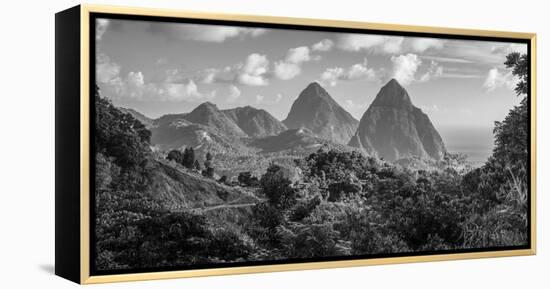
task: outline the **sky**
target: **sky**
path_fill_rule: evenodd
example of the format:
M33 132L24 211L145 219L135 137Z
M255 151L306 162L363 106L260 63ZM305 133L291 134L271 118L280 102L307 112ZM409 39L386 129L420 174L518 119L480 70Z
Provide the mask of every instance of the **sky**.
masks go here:
M511 108L521 100L513 91L517 80L503 64L508 53L515 51L526 53L527 45L517 43L443 39L278 29L107 19L96 19L96 80L102 95L110 98L115 105L132 108L154 119L164 114L189 112L201 103L209 101L224 109L248 105L266 110L280 120L285 119L293 102L309 83L317 80L337 102L359 120L383 85L393 77L407 90L414 105L426 112L437 129L443 130L454 127L491 130L495 121L502 120Z

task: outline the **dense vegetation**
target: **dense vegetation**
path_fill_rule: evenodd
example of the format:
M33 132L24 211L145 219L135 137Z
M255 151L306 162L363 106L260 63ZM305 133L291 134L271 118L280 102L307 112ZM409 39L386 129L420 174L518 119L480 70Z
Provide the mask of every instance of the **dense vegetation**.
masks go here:
M235 232L210 223L203 215L180 211L174 212L167 209L145 191L150 184L155 170L155 161L149 146L150 133L143 125L129 114L123 113L112 105L107 99L101 97L96 89L95 101L97 134L96 139L96 177L95 181L96 191L96 268L100 270L172 266L237 260L248 256L252 248ZM168 155L185 166L192 166L192 150L182 154L172 153ZM208 166L204 174L209 174Z
M493 154L482 167L473 170L465 164L464 156L448 154L440 161L413 168L407 165L391 164L355 151L346 151L325 146L303 158L290 157L280 162L271 160L261 175L244 170L233 172L238 176L232 187L255 191L260 201L250 207L207 211L169 210L153 197L147 187L151 185L158 156L150 151L150 132L129 114L123 113L96 92L96 219L96 266L99 270L133 268L144 268L212 263L407 252L433 251L525 245L528 239L528 116L526 55L511 54L505 63L521 80L516 91L523 101L513 108L502 122L496 122L494 130L495 142ZM215 157L208 154L201 165L191 147L183 151L171 151L162 156L207 179L215 177ZM230 183L226 178L222 178L221 183Z

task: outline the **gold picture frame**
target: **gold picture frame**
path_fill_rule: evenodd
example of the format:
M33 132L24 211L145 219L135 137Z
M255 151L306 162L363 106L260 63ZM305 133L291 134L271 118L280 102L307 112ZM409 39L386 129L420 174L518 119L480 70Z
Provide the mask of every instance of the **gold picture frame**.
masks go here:
M71 16L60 16L58 35L60 43L65 32L63 25L78 25L78 31L73 31L71 37L78 37L79 53L73 57L78 57L79 81L73 88L79 91L79 110L58 118L64 122L68 117L79 118L79 136L71 144L78 143L78 163L79 180L73 180L78 187L78 200L74 200L69 204L58 201L70 194L75 194L75 186L68 190L56 189L56 211L63 210L62 206L70 206L78 203L78 224L72 224L73 228L78 225L78 236L65 237L69 229L63 230L64 221L55 222L60 232L55 236L61 243L56 249L64 252L56 253L56 274L82 284L162 279L207 276L301 270L422 262L498 257L536 255L536 34L513 32L402 25L330 20L247 15L212 13L158 9L121 7L84 4L60 13ZM510 39L527 40L530 45L530 98L531 102L530 177L530 248L494 251L379 258L298 263L183 270L179 271L151 272L104 275L90 275L90 268L90 124L90 45L92 45L90 35L90 16L93 13L140 16L147 16L231 21L300 26L313 26L321 28L345 28L400 32L407 32L462 36L497 37ZM78 256L73 256L63 250L63 246L78 241ZM68 92L59 91L56 102L61 106ZM77 266L78 272L64 267ZM64 133L58 126L57 133ZM56 86L64 85L60 81ZM59 53L56 58L64 56ZM63 78L62 71L58 77ZM57 170L56 174L63 173Z

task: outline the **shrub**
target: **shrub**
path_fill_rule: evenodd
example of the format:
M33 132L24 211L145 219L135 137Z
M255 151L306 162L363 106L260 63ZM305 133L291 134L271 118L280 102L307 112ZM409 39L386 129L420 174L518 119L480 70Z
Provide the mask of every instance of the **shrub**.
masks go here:
M239 183L245 186L257 186L259 185L259 181L257 177L252 175L253 174L249 171L247 171L239 173L238 178Z
M288 208L295 204L296 200L296 189L293 188L289 179L285 177L285 174L282 167L278 165L273 164L268 168L266 172L262 177L260 181L261 186L263 194L267 197L269 204L283 210Z

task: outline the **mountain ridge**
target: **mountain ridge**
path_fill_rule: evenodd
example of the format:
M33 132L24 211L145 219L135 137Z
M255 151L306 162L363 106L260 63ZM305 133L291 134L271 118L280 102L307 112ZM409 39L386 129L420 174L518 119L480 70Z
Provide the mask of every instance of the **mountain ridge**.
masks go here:
M262 137L279 134L288 128L280 121L273 116L268 112L262 109L258 109L248 105L243 107L238 107L230 109L222 110L222 112L236 123L239 128L245 132L250 137Z

